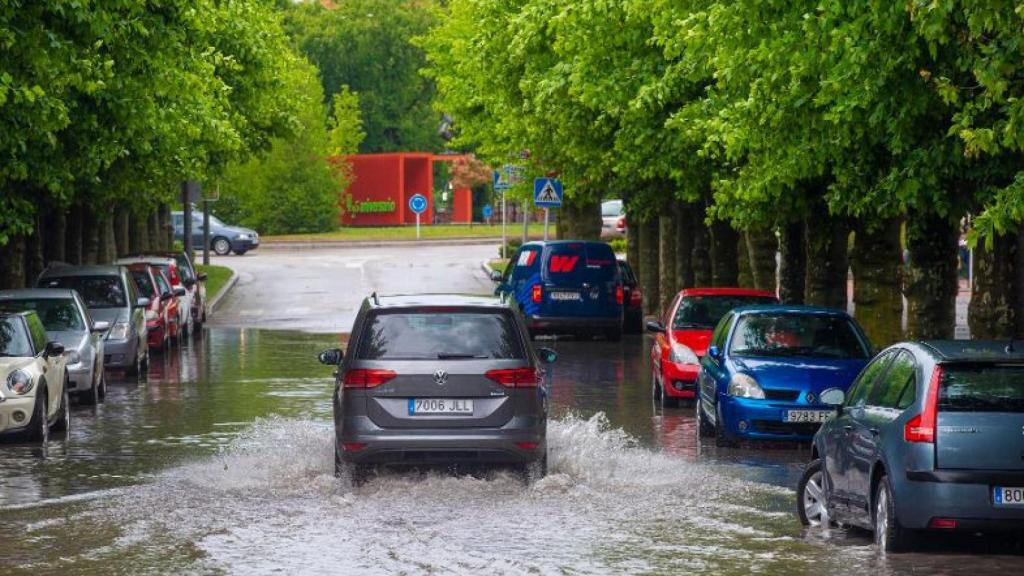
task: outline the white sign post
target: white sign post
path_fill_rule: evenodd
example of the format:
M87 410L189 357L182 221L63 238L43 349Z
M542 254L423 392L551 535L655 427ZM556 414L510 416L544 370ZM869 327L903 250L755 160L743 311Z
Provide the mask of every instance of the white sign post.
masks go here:
M415 214L416 220L416 238L420 240L421 234L420 228L421 220L421 214L427 210L427 198L421 194L414 194L409 198L408 205L411 211Z

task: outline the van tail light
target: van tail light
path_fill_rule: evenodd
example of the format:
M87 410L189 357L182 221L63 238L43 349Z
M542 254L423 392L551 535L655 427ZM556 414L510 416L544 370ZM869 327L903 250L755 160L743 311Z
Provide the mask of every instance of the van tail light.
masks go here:
M531 298L532 302L537 303L541 303L542 299L542 286L539 284L533 284L531 292Z
M914 417L905 425L904 434L905 441L911 443L934 443L936 436L938 394L943 371L941 366L936 366L934 370L926 392L923 412Z
M540 382L540 378L538 372L535 368L527 367L522 368L506 369L494 369L486 372L485 376L495 382L503 386L513 388L525 388L538 386Z
M391 380L398 375L392 370L375 369L351 369L345 373L343 384L343 388L373 388L383 384Z
M622 285L617 285L615 291L615 299L617 304L622 305L624 302L624 289Z

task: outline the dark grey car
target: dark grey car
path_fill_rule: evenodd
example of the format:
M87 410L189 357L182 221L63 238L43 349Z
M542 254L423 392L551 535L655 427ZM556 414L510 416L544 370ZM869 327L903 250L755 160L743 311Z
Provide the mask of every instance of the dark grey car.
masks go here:
M798 513L805 526L830 521L873 529L877 545L891 552L906 547L923 531L1024 531L1024 346L1007 342L939 341L897 344L883 351L861 372L834 418L825 423L815 437L811 461L798 487Z
M258 233L251 229L226 224L211 214L210 219L210 247L217 255L226 255L233 251L238 255L243 255L247 252L258 248L260 242ZM191 229L193 246L198 249L202 248L204 239L203 216L198 212L192 212L192 220ZM181 241L184 237L184 217L183 212L172 212L172 224L174 239Z
M444 295L373 297L365 299L356 318L346 354L337 349L321 352L320 361L338 367L334 401L336 474L349 476L355 485L361 483L375 466L486 465L519 467L528 482L546 474L547 453L546 444L547 390L542 362L554 362L556 353L547 349L533 350L521 315L509 304L491 297Z

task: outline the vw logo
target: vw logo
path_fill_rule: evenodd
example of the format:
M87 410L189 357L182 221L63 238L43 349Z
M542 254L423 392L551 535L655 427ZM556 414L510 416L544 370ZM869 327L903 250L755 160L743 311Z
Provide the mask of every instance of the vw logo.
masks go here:
M809 404L813 404L815 403L817 399L816 395L812 392L810 392L806 395L806 399L808 403Z
M437 385L442 386L446 384L448 379L448 374L444 369L440 369L434 372L434 380Z

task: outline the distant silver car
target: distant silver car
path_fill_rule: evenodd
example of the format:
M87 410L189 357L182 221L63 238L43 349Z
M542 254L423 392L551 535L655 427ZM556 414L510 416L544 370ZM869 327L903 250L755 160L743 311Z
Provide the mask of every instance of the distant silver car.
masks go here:
M601 206L602 218L601 238L606 238L623 237L625 233L624 217L625 215L623 201L617 199L602 202Z
M0 313L15 313L34 310L42 322L49 340L60 343L64 348L69 379L69 392L77 395L79 400L85 404L96 405L106 396L106 380L104 374L104 333L110 326L108 322L92 320L84 301L76 291L67 289L27 289L0 291Z
M459 464L515 466L529 483L546 474L547 458L546 436L547 388L541 363L553 362L557 355L549 349L533 350L522 316L509 304L495 298L462 296L418 296L370 297L364 301L356 319L346 355L339 349L326 350L319 355L321 363L338 366L334 400L336 475L349 477L356 486L366 479L375 466L455 465Z

